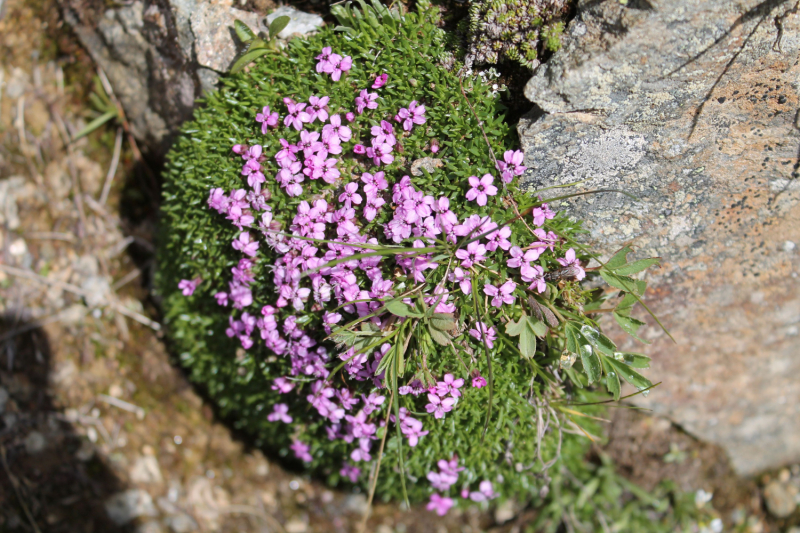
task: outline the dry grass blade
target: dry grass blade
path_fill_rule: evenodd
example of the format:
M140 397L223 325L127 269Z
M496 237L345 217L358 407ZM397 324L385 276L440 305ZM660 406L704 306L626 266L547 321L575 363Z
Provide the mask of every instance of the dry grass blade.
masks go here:
M41 531L38 527L28 507L20 494L18 486L19 482L16 478L10 471L7 464L6 453L6 448L0 443L0 457L5 471L15 492L18 501L30 523L35 533L41 533Z

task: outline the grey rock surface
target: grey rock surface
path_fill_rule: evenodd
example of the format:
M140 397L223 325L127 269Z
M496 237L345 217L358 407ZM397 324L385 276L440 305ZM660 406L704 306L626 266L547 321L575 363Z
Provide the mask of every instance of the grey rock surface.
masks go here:
M234 8L232 0L142 0L106 5L98 0L60 0L65 18L97 64L105 71L130 123L134 135L147 151L156 157L163 156L182 123L190 118L196 97L215 88L221 74L228 71L238 52L238 45L233 28L235 19L240 19L257 32L265 31L264 15ZM321 17L285 7L276 11L290 16L293 20L279 36L284 38L313 31L323 24Z
M637 202L621 194L603 193L555 203L586 222L588 240L608 256L625 243L632 243L639 256L662 256L663 268L646 275L652 286L648 302L676 339L676 345L650 321L644 334L652 346L636 344L619 332L615 338L625 350L646 352L655 358L649 376L664 383L646 398L636 397L635 402L673 420L694 435L724 447L739 473L750 474L800 459L800 360L797 356L800 319L800 255L790 243L800 242L800 113L800 16L791 1L663 0L629 1L626 7L615 1L580 0L576 17L569 25L564 47L536 72L524 91L536 108L518 125L528 170L524 178L529 189L587 180L577 188L546 191L548 197L593 189L621 189L642 199Z
M282 16L287 16L291 19L289 23L278 35L279 38L286 39L294 35L304 35L315 31L323 25L323 19L319 15L306 13L295 9L290 6L282 6L266 17L268 25L276 18Z

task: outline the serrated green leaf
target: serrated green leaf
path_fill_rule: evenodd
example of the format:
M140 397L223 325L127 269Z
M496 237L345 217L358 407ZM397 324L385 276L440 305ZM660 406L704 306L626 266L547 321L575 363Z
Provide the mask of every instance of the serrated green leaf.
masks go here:
M279 16L272 20L270 24L268 29L270 37L273 38L277 37L280 32L288 25L291 20L289 16Z
M613 357L616 352L616 344L607 337L600 333L596 333L593 337L589 339L597 350L606 355Z
M627 276L640 272L652 266L660 263L660 258L650 258L646 259L643 259L623 266L614 270L615 274Z
M527 324L536 336L542 338L547 334L548 329L546 324L540 320L534 317L528 317Z
M625 317L629 317L633 307L635 306L638 301L635 295L630 293L626 293L624 297L620 301L615 308L615 313Z
M445 346L449 346L451 339L450 335L447 332L439 330L433 327L429 327L429 332L432 339L438 344Z
M449 332L456 328L456 322L453 315L448 313L435 313L429 320L431 326L436 329Z
M237 36L243 43L247 43L252 40L256 38L256 34L251 30L247 24L238 19L234 19L234 29Z

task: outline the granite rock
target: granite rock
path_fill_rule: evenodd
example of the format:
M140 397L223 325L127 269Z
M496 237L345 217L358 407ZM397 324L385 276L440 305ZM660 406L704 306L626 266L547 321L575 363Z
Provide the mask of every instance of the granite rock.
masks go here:
M615 335L625 350L648 352L654 359L650 376L664 383L646 398L636 397L635 402L673 420L695 436L724 447L739 473L748 474L800 460L800 359L797 354L800 319L800 255L791 244L800 240L800 112L800 14L789 0L729 2L725 0L630 0L626 6L614 1L579 0L576 17L567 29L564 47L536 71L524 92L536 107L518 125L527 167L524 183L530 190L585 180L579 187L545 192L550 197L580 190L621 189L640 198L639 202L618 193L600 193L556 203L587 223L587 240L608 256L625 243L633 244L639 257L662 256L663 267L646 275L652 286L648 302L677 340L675 344L650 321L643 335L653 344L645 347Z
M266 30L263 14L233 8L233 0L136 0L109 5L100 0L60 0L65 19L98 65L106 73L131 125L132 133L147 151L157 159L165 154L181 124L190 118L196 98L215 88L221 74L228 71L238 52L238 43L233 27L235 19L240 19L258 33ZM286 37L315 30L324 23L320 17L284 7L275 12L292 16L292 22L279 36Z

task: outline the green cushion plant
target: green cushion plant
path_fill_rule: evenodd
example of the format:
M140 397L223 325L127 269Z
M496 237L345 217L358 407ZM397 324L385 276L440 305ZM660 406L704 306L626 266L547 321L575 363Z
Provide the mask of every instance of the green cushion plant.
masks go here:
M537 497L549 481L547 472L560 453L583 454L582 417L591 407L571 405L589 398L582 388L601 384L619 400L621 378L643 391L653 385L637 371L648 366L645 355L620 353L596 324L597 311L608 311L634 337L642 323L630 316L646 285L631 276L658 262L656 258L627 263L628 247L592 269L586 267L593 255L577 241L582 226L519 187L525 168L497 96L481 79L461 77L439 65L446 51L433 6L422 1L416 13L401 14L378 5L335 9L341 25L279 47L262 47L253 65L222 80L222 89L206 97L170 153L164 184L158 282L170 338L182 362L237 427L254 435L259 444L298 461L333 484L357 484L384 499L429 500L429 508L442 514L453 504ZM604 280L613 290L583 288L580 282L587 275Z

